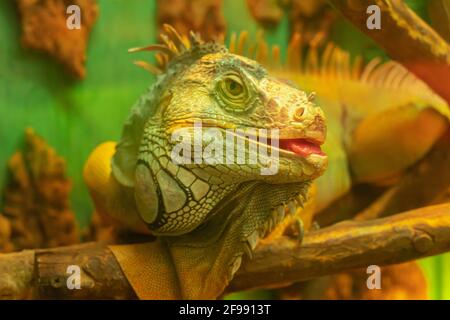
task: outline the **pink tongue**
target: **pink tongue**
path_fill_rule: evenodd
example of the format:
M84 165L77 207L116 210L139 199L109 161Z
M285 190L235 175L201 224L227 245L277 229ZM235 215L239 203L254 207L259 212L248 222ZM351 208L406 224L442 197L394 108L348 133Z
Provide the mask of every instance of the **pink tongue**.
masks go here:
M321 150L320 146L302 139L291 139L293 140L288 140L283 143L280 143L280 147L287 149L295 153L300 156L305 157L311 154L325 155L323 154L325 153Z

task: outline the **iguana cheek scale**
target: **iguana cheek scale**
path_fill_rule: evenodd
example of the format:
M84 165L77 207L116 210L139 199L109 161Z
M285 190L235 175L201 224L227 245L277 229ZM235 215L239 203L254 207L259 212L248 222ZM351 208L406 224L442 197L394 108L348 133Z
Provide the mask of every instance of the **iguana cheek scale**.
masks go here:
M141 232L145 227L158 238L152 243L128 246L110 246L131 284L140 298L164 299L177 298L215 298L220 295L240 265L244 255L250 256L258 241L269 233L290 213L294 214L298 205L303 205L311 182L323 173L328 159L319 146L325 142L326 126L322 110L314 104L312 96L270 76L264 68L253 60L231 53L221 43L204 43L196 34L191 34L189 39L179 36L170 26L166 26L167 34L162 36L164 44L131 50L159 51L157 67L143 62L137 63L158 75L156 82L137 102L124 126L122 137L113 150L114 143L101 144L92 154L86 163L84 176L97 209L121 225ZM261 175L260 163L176 164L170 157L174 145L171 136L175 128L194 130L192 123L199 120L220 130L253 128L279 131L279 148L265 144L278 154L278 172L273 175Z

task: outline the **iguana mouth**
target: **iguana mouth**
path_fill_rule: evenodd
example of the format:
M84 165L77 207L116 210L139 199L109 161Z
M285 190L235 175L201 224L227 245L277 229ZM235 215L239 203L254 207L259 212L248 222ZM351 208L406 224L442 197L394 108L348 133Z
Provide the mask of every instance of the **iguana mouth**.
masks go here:
M325 156L325 154L321 149L320 144L322 143L309 139L300 138L296 139L279 139L279 148L286 151L292 152L301 157L306 157L312 154L318 155Z
M312 155L326 156L326 153L322 151L321 146L324 142L323 140L308 138L278 138L278 149L284 153L294 154L297 156L305 158ZM272 139L269 137L265 137L267 143L263 143L270 148L273 148L272 143ZM254 141L257 141L262 144L262 142L258 141L259 137L252 137ZM246 141L250 141L247 138Z
M303 138L279 138L278 149L284 153L293 154L299 157L305 158L311 155L326 156L326 154L321 150L321 146L324 142L324 135L320 130L310 132L310 134L302 137ZM259 144L263 144L267 145L269 149L273 148L272 144L272 140L270 136L264 136L265 142L260 141L261 136L257 135L256 136L248 135L244 139L248 142L251 140ZM198 121L202 121L202 128L216 128L224 131L228 129L223 126L219 126L215 120L195 119ZM194 123L194 119L189 119L189 120L181 122L170 128L170 132L183 128L193 128L192 124ZM239 136L241 135L235 132L230 132L232 135ZM289 132L288 136L292 136L293 132Z

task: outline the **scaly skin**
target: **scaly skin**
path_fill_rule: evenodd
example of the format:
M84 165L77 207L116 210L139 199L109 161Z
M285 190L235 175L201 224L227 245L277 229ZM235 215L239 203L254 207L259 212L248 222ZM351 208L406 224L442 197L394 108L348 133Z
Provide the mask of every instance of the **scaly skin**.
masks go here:
M259 239L267 235L284 217L286 213L295 213L296 207L304 201L311 181L321 175L326 168L327 158L322 152L307 153L301 156L288 146L292 139L306 139L317 147L325 141L325 120L321 109L314 104L311 96L284 82L270 76L264 68L253 60L229 53L225 47L217 43L206 44L193 34L189 41L183 39L171 28L167 26L166 46L149 46L139 50L159 50L165 54L159 56L161 70L145 64L147 69L160 73L156 82L134 107L124 127L121 141L117 145L109 168L112 144L103 145L92 154L86 165L84 175L97 209L101 213L110 216L119 223L141 232L145 224L151 233L158 236L157 243L149 245L148 261L165 261L152 267L146 266L150 273L161 267L160 274L167 273L154 280L155 291L144 287L142 298L215 298L220 294L239 267L244 254L251 254ZM278 172L273 175L261 175L261 162L252 165L247 161L242 164L175 164L170 156L174 146L171 138L177 129L193 130L194 120L201 120L203 127L215 127L223 131L227 129L279 129L280 147L264 144L269 149L268 154L279 152ZM120 262L131 259L119 249L112 248ZM166 284L168 293L155 290Z

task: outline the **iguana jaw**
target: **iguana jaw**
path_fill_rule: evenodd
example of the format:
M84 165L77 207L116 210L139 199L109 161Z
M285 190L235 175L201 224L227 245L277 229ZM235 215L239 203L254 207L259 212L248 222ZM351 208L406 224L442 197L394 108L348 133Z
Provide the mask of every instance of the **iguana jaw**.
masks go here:
M268 155L276 151L284 164L290 163L294 168L290 173L283 174L283 179L278 180L281 182L300 182L313 179L322 174L326 167L327 163L327 156L321 151L320 146L325 142L326 130L322 114L318 113L307 125L300 123L289 124L289 120L280 128L272 127L252 127L236 122L230 122L225 119L220 117L214 118L210 118L202 116L186 116L182 119L171 119L171 122L163 129L170 135L179 130L186 129L193 130L195 125L200 123L202 128L207 130L211 128L219 129L222 133L223 138L227 133L238 137L237 130L243 132L247 135L247 130L254 129L258 132L256 136L249 135L243 137L247 144L250 140L260 146L264 145L267 149ZM275 129L279 131L279 136L277 146L272 145L270 131ZM310 164L309 169L305 170L295 169L303 167L305 163ZM267 131L265 136L257 131L262 129ZM268 180L255 175L254 180ZM265 139L267 143L262 143L261 138ZM288 174L289 178L285 179Z

